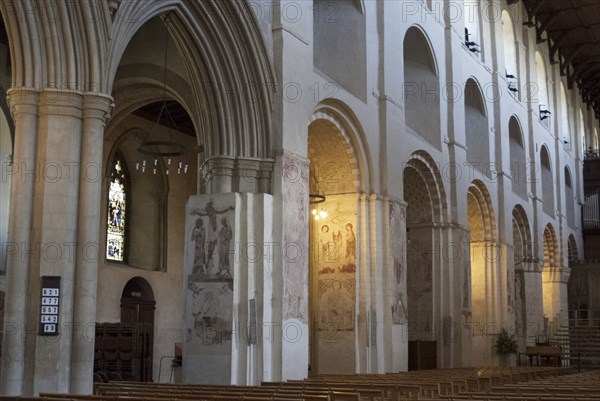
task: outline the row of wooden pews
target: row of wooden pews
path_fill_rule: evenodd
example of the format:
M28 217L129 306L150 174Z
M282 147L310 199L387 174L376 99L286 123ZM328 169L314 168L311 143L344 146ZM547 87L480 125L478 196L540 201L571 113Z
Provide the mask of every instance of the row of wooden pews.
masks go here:
M487 401L561 401L600 400L600 372L575 373L572 368L528 367L488 367L484 368L464 368L380 374L326 375L314 375L304 380L292 380L284 382L263 382L261 386L202 385L124 382L96 383L94 395L41 394L39 398L17 397L0 397L0 401L70 401L182 401L186 400L207 401L400 401L411 400L444 401L464 400Z

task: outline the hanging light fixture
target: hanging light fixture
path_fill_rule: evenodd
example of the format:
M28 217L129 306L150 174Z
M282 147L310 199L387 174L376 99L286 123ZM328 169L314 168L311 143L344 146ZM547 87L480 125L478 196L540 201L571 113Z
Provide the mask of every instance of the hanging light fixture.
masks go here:
M176 132L180 132L169 110L167 100L167 72L168 50L168 35L167 22L168 16L164 17L165 27L164 56L163 95L162 104L155 123L148 133L148 140L141 143L138 148L139 158L136 164L136 170L142 173L150 171L155 175L159 172L160 166L164 166L164 171L166 175L176 171L177 174L184 174L188 172L189 166L185 156L188 150L185 145L172 139L171 128ZM163 119L163 117L166 121L166 127L168 131L167 139L161 140L154 139L156 129Z
M324 195L316 194L309 194L309 204L312 204L313 206L311 213L316 220L325 219L328 215L328 214L325 208L319 208L315 205L325 202L326 198Z

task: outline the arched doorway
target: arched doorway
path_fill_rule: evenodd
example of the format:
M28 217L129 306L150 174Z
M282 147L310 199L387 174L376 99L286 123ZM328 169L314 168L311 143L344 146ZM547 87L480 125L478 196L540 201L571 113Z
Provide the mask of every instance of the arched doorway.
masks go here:
M141 381L152 381L152 367L153 345L154 321L154 313L156 304L151 286L146 280L140 277L136 277L129 280L125 286L122 294L121 303L121 321L124 331L128 330L130 325L132 326L134 339L133 352L139 359L139 365L136 366L135 359L132 368L132 373L135 378Z
M310 181L311 207L315 211L310 215L309 228L311 261L309 266L310 300L309 304L311 329L310 346L310 364L312 373L356 373L356 336L357 324L356 315L357 252L360 236L357 225L357 191L359 179L358 165L350 139L344 127L335 119L323 114L309 125L308 144L308 153L310 161Z
M440 281L435 279L440 277L440 245L439 231L436 227L443 223L446 209L444 188L438 171L432 159L427 153L420 151L414 153L404 169L403 188L406 205L406 226L407 250L406 254L407 270L407 294L408 326L408 370L423 369L433 369L438 367L438 347L439 330L440 312L433 293L439 293Z

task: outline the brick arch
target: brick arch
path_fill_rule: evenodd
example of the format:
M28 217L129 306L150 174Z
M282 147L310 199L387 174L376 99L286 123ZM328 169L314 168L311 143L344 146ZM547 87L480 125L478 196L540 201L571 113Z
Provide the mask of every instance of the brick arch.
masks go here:
M513 245L515 249L514 259L515 265L515 269L524 269L523 262L532 261L532 243L530 225L525 211L521 205L516 205L513 209L512 213L513 233ZM515 243L518 239L519 243Z
M483 182L479 180L474 180L469 188L467 196L468 219L471 232L471 241L488 241L492 242L496 241L496 226L493 205L489 192Z
M579 259L576 240L573 234L572 234L570 235L569 235L567 244L568 246L568 260L569 266L571 266L578 263Z
M369 193L373 182L370 151L361 125L351 109L343 103L334 99L326 99L320 103L309 118L309 128L317 126L313 124L324 124L336 133L338 139L339 153L347 164L351 184L354 192L360 192ZM309 131L309 157L312 161L316 147L310 143L310 129Z
M558 267L558 262L559 258L558 251L558 246L555 231L552 225L548 224L544 230L543 237L543 241L544 263L543 270L548 268L552 269Z

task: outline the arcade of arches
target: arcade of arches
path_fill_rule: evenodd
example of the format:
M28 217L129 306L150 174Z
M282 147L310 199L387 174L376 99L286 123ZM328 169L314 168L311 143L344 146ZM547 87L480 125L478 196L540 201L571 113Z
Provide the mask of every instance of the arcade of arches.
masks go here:
M0 244L0 308L2 333L0 390L1 394L91 393L94 377L165 381L246 384L304 378L310 373L378 373L416 369L499 364L492 340L503 328L516 335L521 351L566 321L569 259L583 259L581 222L583 145L596 142L598 118L550 60L548 44L537 42L535 30L518 22L524 11L520 2L490 1L500 11L494 20L475 7L476 19L436 20L436 1L416 2L411 12L395 1L282 2L275 8L244 0L181 0L136 2L131 0L27 1L1 1L0 52ZM524 82L529 75L543 81L546 116ZM160 362L181 350L180 367ZM133 357L139 339L143 339L143 359ZM465 26L479 50L465 45Z

